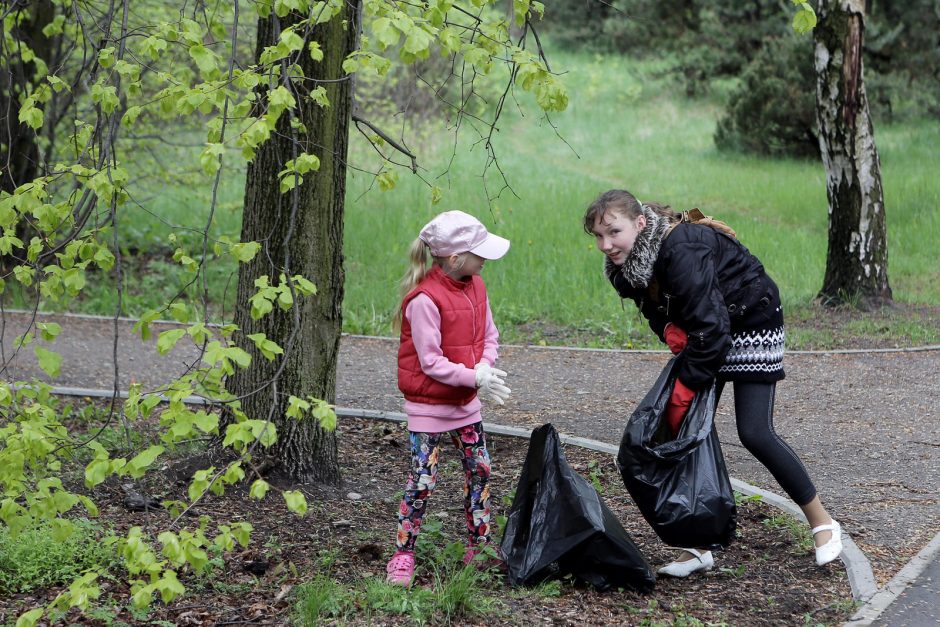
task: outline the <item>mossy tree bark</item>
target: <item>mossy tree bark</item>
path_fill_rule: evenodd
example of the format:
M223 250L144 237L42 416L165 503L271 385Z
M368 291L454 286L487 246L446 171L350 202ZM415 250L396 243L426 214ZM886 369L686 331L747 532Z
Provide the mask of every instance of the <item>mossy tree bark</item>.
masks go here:
M229 390L242 398L242 409L252 418L270 420L277 427L278 441L264 456L274 475L300 482L336 482L339 475L335 433L324 430L314 418L295 420L286 416L287 396L312 396L334 403L337 362L342 325L341 307L344 285L342 246L347 145L351 105L350 85L341 64L356 43L358 2L344 2L341 14L315 27L308 36L319 43L325 57L317 63L307 53L300 56L304 79L292 79L290 88L299 104L294 127L286 113L280 119L276 131L258 150L247 171L241 240L258 242L263 246L253 261L240 267L235 323L242 329L236 342L253 356L250 368L239 371L228 381ZM279 283L279 275L301 275L316 284L317 294L296 300L290 312L277 307L258 321L251 318L249 298L256 293L255 280L266 274L271 285ZM279 193L279 174L286 162L303 152L317 154L321 164L318 171L307 172L295 192ZM265 46L277 44L279 34L293 16L278 17L259 18L256 55L260 56ZM261 332L284 348L285 354L271 362L264 358L244 336ZM309 98L310 91L321 85L326 89L331 106L322 107Z
M827 174L827 192L829 205L828 250L824 283L819 296L825 304L853 303L868 306L890 302L892 295L888 279L888 259L885 212L879 160L863 77L862 50L864 31L864 0L819 0L818 23L814 31L817 80L817 110L822 158Z

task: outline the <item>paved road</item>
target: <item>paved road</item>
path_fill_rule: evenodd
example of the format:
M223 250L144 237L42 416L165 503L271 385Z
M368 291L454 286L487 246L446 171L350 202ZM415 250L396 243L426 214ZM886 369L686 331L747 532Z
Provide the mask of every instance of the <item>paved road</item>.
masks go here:
M879 586L883 585L940 532L940 411L938 401L940 350L915 352L828 354L789 353L786 360L787 379L778 386L775 425L806 463L823 500L873 563ZM500 367L508 371L513 395L507 406L486 409L488 421L531 428L550 421L563 433L617 444L631 408L640 400L668 358L665 352L587 351L508 346L501 349ZM64 329L54 348L65 356L56 385L111 389L115 380L115 362L120 389L133 380L153 389L174 377L196 358L195 350L183 344L168 355L158 356L152 340L143 345L131 330L132 322L118 321L116 350L113 322L75 317L45 316L41 320L58 322ZM339 406L398 412L403 404L395 382L396 341L379 338L344 337L340 356L336 401ZM743 481L779 493L779 486L737 441L731 402L723 398L716 419L731 475ZM14 352L12 340L30 324L29 316L8 313L2 327L3 375L6 380L46 379L29 349ZM935 569L923 583L927 591L938 590ZM916 607L918 584L910 589L911 602Z
M940 625L940 559L935 558L907 589L902 592L872 624L877 627L927 627Z

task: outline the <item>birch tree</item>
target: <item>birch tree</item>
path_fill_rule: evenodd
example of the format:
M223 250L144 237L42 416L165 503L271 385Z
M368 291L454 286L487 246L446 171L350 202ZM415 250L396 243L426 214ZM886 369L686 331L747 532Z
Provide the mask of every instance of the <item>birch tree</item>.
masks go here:
M819 0L818 23L814 31L817 84L817 112L822 159L825 168L829 209L827 258L824 281L819 296L825 304L856 303L866 306L888 302L893 297L888 279L888 253L884 197L879 159L863 76L862 52L865 26L863 0Z

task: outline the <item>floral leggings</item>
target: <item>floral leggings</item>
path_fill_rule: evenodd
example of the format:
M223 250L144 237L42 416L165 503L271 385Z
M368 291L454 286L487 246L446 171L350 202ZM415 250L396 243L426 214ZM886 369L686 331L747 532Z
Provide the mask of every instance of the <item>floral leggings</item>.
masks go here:
M428 499L436 486L441 440L448 433L459 452L465 475L464 500L467 528L471 545L490 542L490 494L488 483L490 472L490 463L482 421L444 433L410 432L412 452L412 467L399 510L396 546L398 550L413 551L426 509Z

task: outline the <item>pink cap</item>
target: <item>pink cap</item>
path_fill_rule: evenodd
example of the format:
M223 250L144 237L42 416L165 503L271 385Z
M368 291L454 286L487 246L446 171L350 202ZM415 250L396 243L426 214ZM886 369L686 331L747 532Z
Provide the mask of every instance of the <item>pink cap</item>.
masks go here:
M492 260L501 258L508 250L510 246L509 240L488 232L484 225L471 215L458 210L440 213L421 230L419 238L429 246L431 254L436 257L444 257L465 252L471 252L483 258Z

